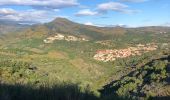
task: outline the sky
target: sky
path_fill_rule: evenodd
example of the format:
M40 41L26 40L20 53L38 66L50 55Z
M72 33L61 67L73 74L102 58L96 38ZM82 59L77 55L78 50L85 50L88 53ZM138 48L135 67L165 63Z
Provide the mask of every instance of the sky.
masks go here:
M131 27L150 26L170 26L170 0L0 0L0 21L15 21L19 23L26 24L42 23L46 23L51 21L58 17L62 17L67 18L72 21L88 25L103 26L112 26L119 25L119 26L123 25Z

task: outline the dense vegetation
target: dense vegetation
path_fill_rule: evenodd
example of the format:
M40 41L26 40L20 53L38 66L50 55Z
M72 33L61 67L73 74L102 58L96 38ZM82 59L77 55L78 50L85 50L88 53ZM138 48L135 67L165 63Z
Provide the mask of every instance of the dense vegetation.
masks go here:
M169 71L170 73L170 56L162 58L149 62L144 66L139 67L138 69L130 73L127 76L123 76L120 80L115 81L108 85L104 87L104 90L101 90L101 96L97 96L91 91L90 90L88 86L85 88L80 88L78 85L74 84L63 83L51 85L49 85L49 83L42 82L40 83L36 81L28 82L27 81L25 85L20 85L24 83L24 81L18 81L22 79L27 80L31 77L31 79L36 78L34 77L29 76L35 74L36 67L32 67L32 65L28 63L24 62L8 61L1 61L1 74L0 74L2 79L3 78L5 73L5 76L8 76L9 81L10 79L11 78L16 78L11 81L14 85L7 84L3 81L1 79L0 90L0 99L5 100L24 100L22 99L31 100L84 100L97 100L126 99L133 99L141 97L148 97L146 98L158 96L159 95L155 93L159 93L160 89L164 86L168 85L169 80L170 76ZM20 83L14 83L15 79L16 80ZM6 70L7 72L4 71L4 67ZM162 91L165 92L167 91Z
M129 73L128 75L124 76L118 80L114 81L110 84L106 86L105 86L104 90L101 90L104 96L111 95L128 96L126 97L137 99L144 97L148 98L153 97L155 97L161 95L161 89L169 85L170 71L170 56L166 57L157 59L150 62L149 62L143 66L140 67L136 70ZM166 92L165 90L164 92Z

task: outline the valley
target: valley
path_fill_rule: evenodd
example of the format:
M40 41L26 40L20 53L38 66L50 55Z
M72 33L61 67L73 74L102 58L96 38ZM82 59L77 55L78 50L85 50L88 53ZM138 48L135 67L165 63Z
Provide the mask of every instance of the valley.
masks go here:
M33 98L36 100L41 100L44 91L50 97L67 97L69 95L75 95L70 97L71 98L76 95L80 100L87 100L88 99L82 97L89 97L88 100L100 100L125 99L146 99L164 96L170 96L168 91L170 74L169 71L170 57L170 27L155 27L135 28L135 29L119 27L107 28L108 27L99 28L101 27L82 25L62 18L58 18L53 21L45 24L30 26L23 30L13 33L9 33L1 36L0 47L0 96L4 99L12 91L18 90L16 94L21 94L19 95L12 94L17 97L24 95L32 95L32 97L27 97L28 100ZM33 96L35 91L39 91L37 98ZM79 100L74 98L72 99L65 98L65 100ZM58 92L59 89L59 95L52 95L53 93ZM30 93L29 94L26 90L27 88ZM153 89L152 92L148 90ZM76 93L74 94L68 94L70 93ZM23 95L20 91L24 93Z

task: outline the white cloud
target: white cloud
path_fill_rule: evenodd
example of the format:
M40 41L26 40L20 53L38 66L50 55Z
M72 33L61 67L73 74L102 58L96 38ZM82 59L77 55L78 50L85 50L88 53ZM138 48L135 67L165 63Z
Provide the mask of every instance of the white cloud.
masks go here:
M134 10L128 9L124 9L119 11L126 14L133 14L141 12L140 10Z
M106 12L109 10L117 11L121 11L120 10L128 8L128 6L124 4L116 2L109 2L107 3L99 4L97 8L98 10Z
M139 12L140 11L136 10L129 9L129 6L118 2L106 2L108 3L103 3L98 5L97 8L97 10L96 11L92 11L89 9L85 9L81 10L74 15L79 16L90 16L101 15L107 13L109 11L114 11L123 13L127 14L131 14Z
M138 3L147 1L149 0L121 0L119 1L127 2L131 2Z
M99 27L103 27L105 25L99 24L95 24L89 21L85 23L84 24L84 25L95 26Z
M15 10L14 10L10 8L3 8L1 9L0 10L0 15L2 15L15 14L16 13Z
M87 22L83 24L88 25L94 26L95 25L91 22Z
M84 9L82 10L81 10L74 15L79 16L94 16L98 14L98 12L92 11L89 9Z
M53 11L57 12L61 11L59 9L54 9Z
M2 6L11 5L26 6L30 6L36 8L51 8L55 9L62 8L70 7L79 5L77 2L77 0L0 0L0 5Z
M17 11L13 9L7 8L1 8L0 11L0 20L14 21L23 22L33 22L31 23L36 22L34 23L39 22L45 22L50 20L51 16L48 15L48 11L44 10L33 10L35 9L24 11Z
M107 13L109 11L114 11L123 13L130 14L138 12L137 10L133 10L129 9L129 6L118 2L106 2L108 3L99 4L97 8L100 13Z
M55 13L59 12L61 8L65 8L70 7L77 6L80 4L76 1L78 0L0 0L0 20L18 21L21 22L45 22L49 21L54 18L56 17L56 15ZM19 7L27 6L32 8L30 9L29 7L27 10L21 11L17 11L13 9L9 8L1 8L6 6L21 6Z

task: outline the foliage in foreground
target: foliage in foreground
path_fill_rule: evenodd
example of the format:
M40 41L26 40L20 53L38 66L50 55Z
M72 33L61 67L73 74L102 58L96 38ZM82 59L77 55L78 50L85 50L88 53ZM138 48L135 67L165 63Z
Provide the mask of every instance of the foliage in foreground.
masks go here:
M88 89L88 87L82 90L79 86L75 84L70 84L65 83L58 85L50 86L46 84L37 87L30 85L26 85L16 84L14 85L0 84L0 100L128 100L126 99L121 97L115 96L110 98L108 97L102 97L96 96L93 92Z
M5 59L0 61L0 100L105 100L105 98L102 98L98 96L93 92L91 91L90 87L79 87L81 86L77 84L67 83L56 83L54 84L46 82L39 80L40 78L39 74L36 73L37 67L28 62L13 60L7 60ZM114 98L118 99L120 98L115 96Z
M159 94L158 95L159 91L163 90L165 86L169 86L170 70L170 56L168 57L163 58L156 60L154 60L148 63L144 66L142 66L136 70L130 73L126 76L122 77L120 80L114 81L110 84L106 86L105 86L103 90L101 90L104 96L116 95L121 96L127 96L130 98L138 99L141 98L146 98L155 97L161 95L161 93Z
M83 91L76 85L72 84L65 84L59 85L49 86L43 85L45 86L36 87L21 85L18 84L14 85L7 85L1 84L0 87L0 100L97 100L98 98L91 92L87 90Z

